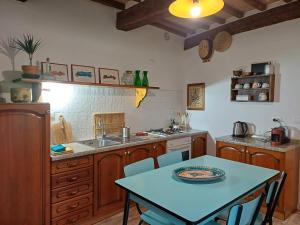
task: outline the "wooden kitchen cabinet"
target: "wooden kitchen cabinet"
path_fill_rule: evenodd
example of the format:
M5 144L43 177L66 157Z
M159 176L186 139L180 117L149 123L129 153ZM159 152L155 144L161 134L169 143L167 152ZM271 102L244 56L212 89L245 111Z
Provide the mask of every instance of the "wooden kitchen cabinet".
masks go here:
M245 162L245 153L246 149L244 146L222 142L217 142L217 149L216 153L218 157L234 161L241 162Z
M120 150L112 151L105 153L99 153L94 156L94 215L101 217L107 216L108 215L123 207L124 198L124 194L121 188L117 187L115 184L115 180L122 178L124 176L123 169L126 164L127 158L127 149L122 149Z
M49 127L50 123L50 108L49 104L0 104L0 140L1 146L0 169L0 203L1 207L0 214L0 225L21 225L25 224L36 225L48 225L50 220L50 158L49 154L50 150L50 131Z
M191 152L192 154L191 158L194 158L199 157L205 155L206 155L207 151L207 135L205 134L200 134L202 135L198 135L192 136L191 140L192 142L192 148Z
M128 148L126 153L127 157L126 164L130 164L136 162L150 157L154 157L153 148L152 144L148 144L144 145L136 146Z
M155 167L156 168L158 168L159 167L157 159L160 155L166 154L166 141L162 141L164 142L158 142L153 144L152 149L153 147L153 153L152 155L154 159Z
M253 165L277 170L284 171L288 174L285 185L280 197L279 202L274 215L278 218L282 219L286 219L290 215L297 210L298 194L299 172L299 149L295 148L285 151L275 151L254 147L239 145L223 142L217 141L217 156L223 158Z

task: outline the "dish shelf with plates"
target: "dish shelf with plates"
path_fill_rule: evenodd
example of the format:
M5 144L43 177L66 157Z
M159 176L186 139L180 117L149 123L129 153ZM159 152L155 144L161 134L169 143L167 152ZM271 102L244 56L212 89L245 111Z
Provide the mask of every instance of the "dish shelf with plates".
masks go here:
M231 101L236 102L274 102L275 77L275 75L273 74L264 74L262 75L243 76L237 77L232 77L231 80Z

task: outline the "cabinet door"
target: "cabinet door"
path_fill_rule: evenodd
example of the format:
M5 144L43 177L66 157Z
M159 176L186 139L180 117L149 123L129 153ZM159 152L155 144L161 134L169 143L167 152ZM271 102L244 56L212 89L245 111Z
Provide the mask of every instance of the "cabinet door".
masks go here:
M283 166L284 157L283 153L265 150L260 148L248 147L246 153L247 151L247 163L257 166L268 168L281 171L284 170L284 164ZM284 209L284 196L283 191L280 197L278 207L277 206L277 211L283 211ZM260 189L256 194L265 191L262 189Z
M157 157L166 153L166 143L165 141L163 142L158 142L153 144L153 154L155 161L155 168L156 168L160 167L158 166Z
M193 136L192 139L192 158L200 157L201 156L206 155L207 142L206 135L199 135L197 136Z
M154 157L154 152L152 146L152 144L146 144L148 145L143 145L132 147L127 149L127 164L129 164L145 159L150 157Z
M115 184L115 180L119 179L123 177L123 168L125 164L125 150L119 150L106 153L101 153L94 156L94 214L98 216L105 216L111 214L117 210L123 208L124 194L122 190Z
M225 143L223 142L217 142L217 147L216 152L218 157L230 160L246 163L245 152L246 147L238 145Z
M19 104L0 104L0 140L1 146L0 169L0 203L1 207L0 214L0 225L23 225L27 224L34 225L49 224L50 220L50 188L50 158L49 127L50 123L49 116L49 105L43 104L29 104L25 105Z
M281 153L272 151L269 151L262 149L250 147L248 147L247 150L247 163L258 166L268 168L277 170L281 170L281 157L282 159Z

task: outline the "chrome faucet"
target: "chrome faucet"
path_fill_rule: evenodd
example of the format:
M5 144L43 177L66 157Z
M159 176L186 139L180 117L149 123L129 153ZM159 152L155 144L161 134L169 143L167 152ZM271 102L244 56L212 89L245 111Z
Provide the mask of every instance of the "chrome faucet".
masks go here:
M100 120L99 124L98 122L98 126L101 130L101 134L100 138L103 139L106 137L105 124L103 120Z

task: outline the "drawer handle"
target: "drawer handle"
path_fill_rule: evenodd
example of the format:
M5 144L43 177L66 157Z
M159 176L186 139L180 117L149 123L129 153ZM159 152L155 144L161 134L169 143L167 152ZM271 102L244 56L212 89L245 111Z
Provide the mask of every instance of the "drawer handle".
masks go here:
M79 205L78 201L77 203L69 206L69 209L76 209Z
M79 191L78 190L74 190L74 191L69 192L69 196L73 196L77 194Z
M75 167L78 165L78 162L70 162L68 164L67 162L67 166L70 168Z
M75 176L70 178L67 180L71 182L78 180L79 177L77 176Z
M77 217L75 218L71 218L73 219L69 218L67 221L68 224L72 223L70 224L77 222L79 218Z

